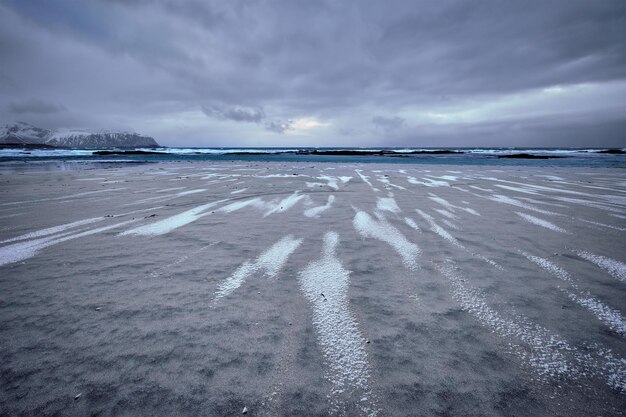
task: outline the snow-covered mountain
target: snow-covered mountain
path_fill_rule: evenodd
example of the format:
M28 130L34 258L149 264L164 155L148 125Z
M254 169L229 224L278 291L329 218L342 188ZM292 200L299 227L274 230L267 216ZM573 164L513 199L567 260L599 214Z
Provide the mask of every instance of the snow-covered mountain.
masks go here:
M140 135L136 133L104 130L96 131L77 129L51 130L39 128L23 122L18 122L13 124L0 125L0 144L30 144L79 149L94 149L111 148L134 147L159 147L158 143L151 137Z

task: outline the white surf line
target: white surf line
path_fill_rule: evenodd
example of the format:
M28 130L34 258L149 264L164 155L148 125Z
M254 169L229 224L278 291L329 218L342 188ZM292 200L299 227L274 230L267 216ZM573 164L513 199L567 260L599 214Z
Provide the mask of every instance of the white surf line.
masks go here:
M206 189L193 189L191 190L190 190L182 192L176 194L176 196L182 196L199 193L206 191Z
M478 253L470 251L448 232L435 222L433 217L419 209L415 209L418 214L430 225L432 231L453 245L469 253L473 256L480 259L494 267L499 270L503 270L503 267L494 261Z
M248 190L248 188L244 188L242 189L236 190L231 192L230 194L233 194L231 195L242 193Z
M522 208L539 213L549 215L553 215L562 216L562 214L550 211L544 210L517 200L510 197L496 194L489 196L481 196L489 200L499 203L511 205Z
M42 229L32 232L27 233L16 237L0 241L0 244L8 243L17 241L21 240L32 239L50 235L53 234L62 232L69 229L93 223L104 220L104 217L99 217L95 218L90 218L55 226Z
M308 196L304 195L300 195L299 191L295 191L295 192L286 198L282 200L276 202L272 201L273 202L268 203L274 206L264 214L263 217L266 217L272 214L285 212L291 208L304 198Z
M626 231L626 228L615 226L610 225L590 220L588 220L580 218L576 218L576 220L602 227L620 231Z
M369 238L374 238L382 241L390 245L400 256L406 267L412 270L416 270L418 266L417 258L421 252L418 246L410 241L400 232L394 227L382 218L378 220L373 219L370 215L362 211L358 211L353 220L353 226L362 237Z
M514 212L528 222L551 230L563 233L569 233L565 230L548 221L535 217L531 215L519 212Z
M324 205L315 207L305 210L304 215L307 217L317 217L323 212L331 208L331 207L335 200L335 196L331 194L328 198L327 203Z
M596 299L588 292L581 291L576 283L569 273L557 265L546 259L520 251L521 254L531 261L560 279L566 282L573 288L574 292L559 287L570 299L591 312L596 318L618 334L622 335L626 335L626 323L620 311L609 306Z
M254 262L246 261L229 277L220 284L217 289L214 296L213 303L229 295L243 284L249 277L258 272L262 272L265 277L271 278L276 276L283 267L289 257L302 243L302 239L295 239L292 234L284 237L258 256Z
M308 264L306 268L299 273L299 281L301 289L313 309L313 323L317 333L318 341L328 367L327 379L332 383L332 390L329 396L334 413L341 411L341 407L358 399L357 406L364 415L373 417L379 413L373 399L369 384L370 378L370 368L365 347L367 342L360 332L358 324L349 308L348 290L349 286L350 272L344 268L336 254L339 237L336 232L327 232L324 236L324 245L321 258Z
M375 188L371 182L369 181L369 177L362 174L360 170L356 169L355 171L363 181L372 188L372 190L376 192L380 191L379 189Z
M578 256L588 261L593 263L602 269L606 271L612 276L618 280L623 282L626 281L626 263L621 262L604 256L598 255L585 251L574 251Z
M435 202L452 211L456 209L464 211L468 213L477 216L481 215L475 210L471 208L454 205L450 203L446 200L434 194L429 193L429 199Z
M408 226L421 233L421 230L414 220L408 217L405 217L405 222Z
M460 302L462 308L475 318L484 326L498 336L507 340L514 338L527 347L528 352L517 344L510 344L514 353L522 360L524 364L536 372L544 380L555 377L576 375L580 373L575 364L570 362L566 356L567 352L574 350L567 342L556 335L551 334L549 330L533 323L524 317L505 318L487 304L484 296L479 290L465 285L465 279L457 272L458 268L449 260L443 264L434 264L440 273L450 281L455 299Z
M401 210L398 206L394 198L390 196L391 197L378 197L377 200L377 209L383 211L388 211L396 214L401 212Z
M162 235L193 222L209 214L203 212L216 205L223 202L228 201L228 199L225 199L199 206L162 220L125 231L119 234L119 236L135 235L144 236L153 236Z
M102 232L129 224L138 220L133 219L111 225L75 233L68 232L58 235L45 237L0 247L0 266L25 260L34 256L40 251L50 246L70 240Z
M119 191L125 190L128 188L124 187L125 188L118 188L101 190L91 191L64 196L47 198L41 199L24 201L10 202L0 204L0 206L5 206L23 204L43 202L52 201L57 201L64 200L96 194L108 192Z

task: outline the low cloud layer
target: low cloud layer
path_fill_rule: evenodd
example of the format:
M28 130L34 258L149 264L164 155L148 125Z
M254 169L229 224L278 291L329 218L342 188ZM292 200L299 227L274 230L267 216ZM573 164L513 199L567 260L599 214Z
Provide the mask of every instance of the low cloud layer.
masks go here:
M626 4L622 1L559 0L522 2L441 0L435 1L362 2L357 0L296 2L286 0L254 1L95 0L90 2L5 0L0 2L0 103L0 121L22 120L47 127L99 127L132 129L145 133L168 145L223 146L527 146L573 146L573 140L586 146L623 146L624 100L626 93Z

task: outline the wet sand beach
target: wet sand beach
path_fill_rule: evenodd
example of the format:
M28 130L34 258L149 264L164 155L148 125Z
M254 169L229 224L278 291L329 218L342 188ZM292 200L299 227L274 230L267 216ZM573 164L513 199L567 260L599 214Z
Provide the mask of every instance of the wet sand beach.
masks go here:
M621 169L307 163L206 162L198 163L162 163L84 171L0 174L0 416L236 416L244 411L251 416L622 416L626 412L626 173Z

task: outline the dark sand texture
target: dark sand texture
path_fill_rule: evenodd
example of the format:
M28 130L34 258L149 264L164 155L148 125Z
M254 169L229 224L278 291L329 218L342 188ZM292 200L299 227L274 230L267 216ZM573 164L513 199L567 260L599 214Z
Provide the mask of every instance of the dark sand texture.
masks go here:
M620 416L626 413L626 172L608 169L564 169L288 163L173 163L86 171L0 174L0 416L236 416L246 407L249 416L504 416Z

